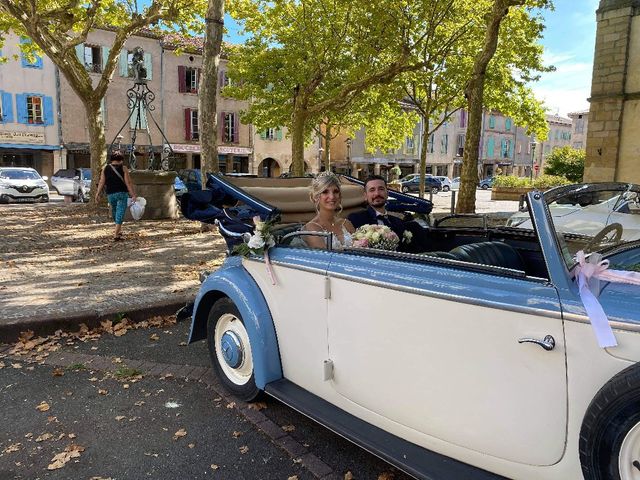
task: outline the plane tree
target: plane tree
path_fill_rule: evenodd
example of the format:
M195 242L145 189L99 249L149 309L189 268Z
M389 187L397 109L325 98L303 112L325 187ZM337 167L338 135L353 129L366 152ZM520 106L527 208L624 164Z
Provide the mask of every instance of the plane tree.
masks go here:
M159 33L182 32L201 32L206 4L206 0L152 0L139 9L137 2L128 0L88 0L84 2L77 0L43 0L36 2L28 0L0 0L0 41L4 41L2 32L12 31L21 37L30 38L33 44L22 43L21 48L27 49L27 54L44 53L56 64L84 106L90 142L91 164L93 172L93 183L97 181L99 169L106 163L106 145L103 120L101 114L101 102L104 97L117 65L121 49L130 37L144 30L153 29ZM76 47L84 43L93 28L105 28L113 31L113 39L100 77L93 81L87 69L76 53Z

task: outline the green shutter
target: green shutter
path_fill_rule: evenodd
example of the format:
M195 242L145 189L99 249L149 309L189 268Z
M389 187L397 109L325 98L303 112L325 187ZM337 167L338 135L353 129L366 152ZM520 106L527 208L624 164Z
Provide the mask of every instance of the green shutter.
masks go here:
M102 70L104 71L105 68L108 61L109 56L110 52L110 48L104 46L101 48L102 60Z
M278 127L276 130L276 139L280 141L282 140L282 128Z
M144 55L144 63L146 71L146 79L148 80L152 80L152 69L153 71L152 57L150 53L145 52Z
M128 77L128 54L127 50L121 50L119 58L119 75L122 77Z
M75 49L77 57L81 65L85 66L84 51L84 43L79 43L81 44L76 45Z

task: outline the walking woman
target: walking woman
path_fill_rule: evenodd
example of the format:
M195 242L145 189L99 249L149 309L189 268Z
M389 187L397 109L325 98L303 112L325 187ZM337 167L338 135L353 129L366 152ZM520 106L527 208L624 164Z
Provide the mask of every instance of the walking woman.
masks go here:
M121 231L129 197L130 195L134 203L137 197L127 168L123 166L124 156L119 151L115 151L110 155L109 164L103 169L97 189L95 199L97 204L103 189L106 189L107 198L112 210L112 217L115 223L114 241L119 241L123 239Z

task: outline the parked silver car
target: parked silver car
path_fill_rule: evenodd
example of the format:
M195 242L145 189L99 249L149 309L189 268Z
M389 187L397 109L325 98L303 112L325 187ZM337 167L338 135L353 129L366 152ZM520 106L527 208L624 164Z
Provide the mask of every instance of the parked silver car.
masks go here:
M446 192L446 191L450 191L452 186L452 181L446 176L436 176L434 177L441 181L442 186L442 190Z
M41 177L39 173L32 168L22 167L2 167L0 170L0 203L21 202L49 202L49 189L46 181L48 177Z
M51 178L51 183L54 189L61 195L72 196L74 200L83 202L89 199L91 183L91 168L76 168L74 169L59 169Z

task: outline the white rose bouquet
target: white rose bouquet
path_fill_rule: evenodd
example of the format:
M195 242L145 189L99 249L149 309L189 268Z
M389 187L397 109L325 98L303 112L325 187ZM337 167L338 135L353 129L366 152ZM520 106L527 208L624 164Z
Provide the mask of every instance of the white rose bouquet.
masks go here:
M253 218L254 226L254 234L244 233L244 243L236 246L234 251L244 256L247 256L251 254L258 255L263 255L266 250L275 245L275 240L271 231L275 221L262 221L258 215Z
M387 225L368 224L358 228L352 236L354 247L378 249L391 251L396 250L400 242L400 240L396 233L391 230Z

